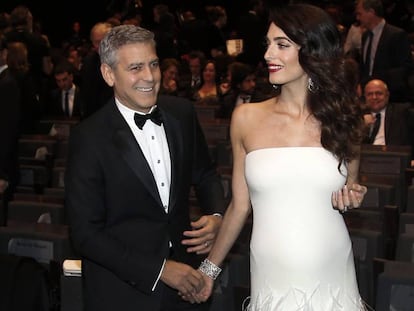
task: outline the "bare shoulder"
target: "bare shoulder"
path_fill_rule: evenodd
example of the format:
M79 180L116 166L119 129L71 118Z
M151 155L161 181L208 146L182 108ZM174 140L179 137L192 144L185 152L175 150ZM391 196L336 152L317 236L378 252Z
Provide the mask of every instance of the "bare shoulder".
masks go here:
M237 106L234 110L232 116L232 123L234 123L247 126L253 122L258 119L262 119L262 116L268 114L270 109L274 102L276 98L271 98L264 101L253 103L247 103Z

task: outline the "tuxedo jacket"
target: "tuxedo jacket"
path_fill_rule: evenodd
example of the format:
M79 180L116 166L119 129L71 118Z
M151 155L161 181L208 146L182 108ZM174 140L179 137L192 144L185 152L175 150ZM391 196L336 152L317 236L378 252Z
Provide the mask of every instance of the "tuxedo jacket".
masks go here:
M51 92L46 114L53 117L62 117L67 116L65 112L62 105L63 101L63 92L59 89L55 89L51 91ZM72 113L71 117L76 117L81 118L84 114L83 109L84 109L81 98L80 93L80 88L76 85L74 96Z
M164 260L168 258L197 267L201 258L186 252L186 247L181 244L184 230L191 230L189 215L189 189L193 185L204 214L223 213L225 204L222 185L209 156L208 148L191 102L177 97L167 96L159 96L157 103L162 115L171 158L171 184L168 214L164 210L152 172L131 130L116 106L114 99L93 115L81 122L72 129L69 141L68 165L65 175L66 204L69 217L70 231L74 246L82 259L82 266L85 310L91 311L114 310L160 310L160 305L166 292L173 290L159 280L153 292L152 289L161 270ZM175 291L171 296L180 299Z
M374 59L372 74L372 78L377 78L386 82L390 91L391 100L396 101L403 101L407 100L405 97L408 90L407 78L409 73L413 71L413 64L409 39L407 33L403 30L390 24L386 23L381 34ZM362 36L362 49L364 48L368 37L367 31ZM362 75L361 79L365 84L371 77ZM363 74L362 66L363 62L361 57L361 71Z
M408 118L408 109L410 108L410 104L400 103L391 103L391 102L387 104L385 112L384 128L385 136L385 141L386 145L411 145L409 133ZM366 136L364 140L365 144L368 140L369 129L367 128L366 132Z

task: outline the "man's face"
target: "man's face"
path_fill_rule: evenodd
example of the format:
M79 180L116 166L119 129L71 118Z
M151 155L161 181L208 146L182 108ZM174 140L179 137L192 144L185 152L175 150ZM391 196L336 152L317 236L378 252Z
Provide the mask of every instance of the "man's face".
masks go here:
M55 75L55 79L56 83L60 90L65 91L69 90L72 86L73 82L73 74L67 73L69 72L65 72L63 73L59 73Z
M189 59L189 67L190 71L193 76L200 76L201 66L200 59L198 58L192 58L194 59Z
M155 46L149 43L135 43L125 45L118 50L117 55L118 62L113 69L106 64L102 64L101 69L104 78L108 85L112 86L114 90L115 96L122 104L133 110L147 113L156 102L161 80L161 75L159 65L159 60L156 54Z
M250 74L244 79L240 85L240 91L243 93L247 94L252 95L255 89L256 85L256 77L254 74Z
M367 106L369 107L370 111L375 113L379 112L388 104L389 96L389 92L386 86L382 81L378 80L373 80L368 82L365 88L364 94Z
M362 27L369 29L370 29L370 27L372 16L376 15L372 9L368 10L365 10L362 5L361 1L358 1L358 2L355 8L355 14L357 21L359 21Z

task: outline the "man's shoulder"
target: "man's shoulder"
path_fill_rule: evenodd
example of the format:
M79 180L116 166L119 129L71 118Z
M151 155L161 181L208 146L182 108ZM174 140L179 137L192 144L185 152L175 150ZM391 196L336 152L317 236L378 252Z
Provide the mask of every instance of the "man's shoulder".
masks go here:
M74 130L79 131L86 134L88 133L94 135L95 132L100 133L105 130L108 129L111 123L111 120L116 112L116 106L113 101L109 101L98 110L77 124Z
M408 36L408 33L403 29L395 25L394 25L387 23L384 25L384 29L383 32L385 31L387 33L394 35L404 35Z
M160 95L158 96L157 105L158 105L163 108L171 110L190 109L193 107L193 104L189 99L177 96L167 95Z

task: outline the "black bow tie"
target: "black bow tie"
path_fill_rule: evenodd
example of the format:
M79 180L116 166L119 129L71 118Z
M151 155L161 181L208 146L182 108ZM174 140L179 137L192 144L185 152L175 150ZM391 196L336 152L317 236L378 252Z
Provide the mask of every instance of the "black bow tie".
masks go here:
M142 129L146 121L149 119L156 124L160 126L162 124L163 120L162 121L162 116L158 108L155 108L151 113L147 114L141 114L135 113L134 118L135 122L139 129L143 130Z

